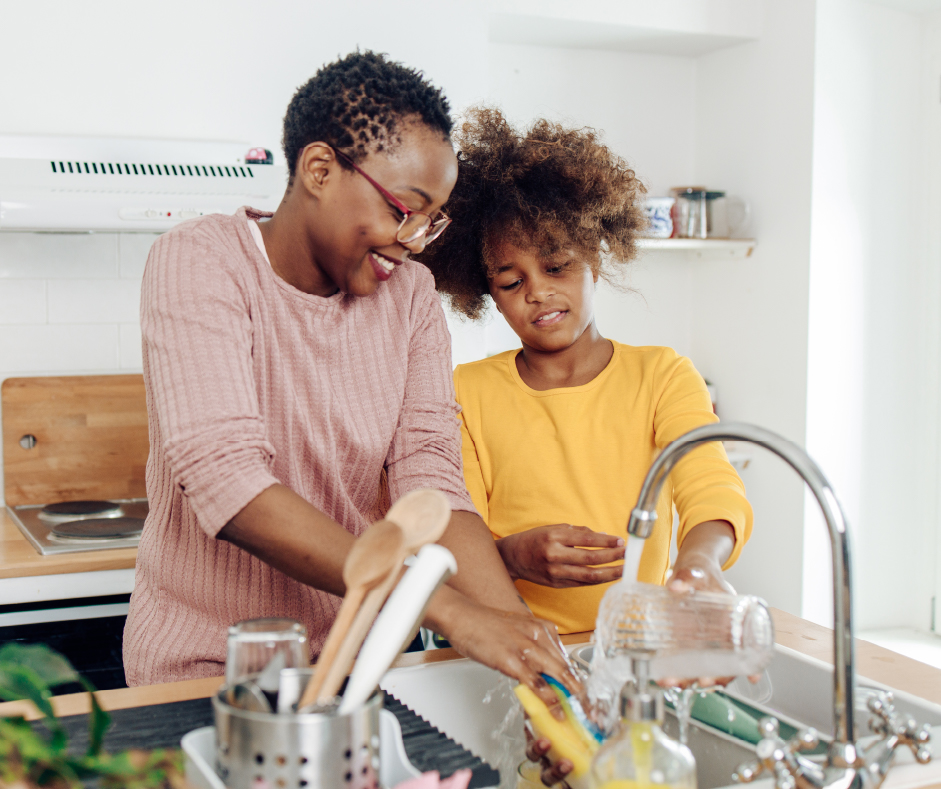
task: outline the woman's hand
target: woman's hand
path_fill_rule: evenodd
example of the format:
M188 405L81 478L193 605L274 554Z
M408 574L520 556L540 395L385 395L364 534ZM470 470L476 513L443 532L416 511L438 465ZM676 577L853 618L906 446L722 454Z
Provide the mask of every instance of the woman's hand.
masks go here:
M441 611L445 616L432 628L445 636L458 652L529 686L549 708L555 718L562 721L564 717L558 696L541 675L545 674L556 679L573 693L580 692L581 684L570 668L555 627L552 623L537 619L532 614L503 611L474 603L445 586L435 595Z
M586 527L563 524L554 524L535 528L496 540L496 546L512 578L555 588L566 588L605 583L621 579L624 564L600 567L624 558L624 539L596 532Z

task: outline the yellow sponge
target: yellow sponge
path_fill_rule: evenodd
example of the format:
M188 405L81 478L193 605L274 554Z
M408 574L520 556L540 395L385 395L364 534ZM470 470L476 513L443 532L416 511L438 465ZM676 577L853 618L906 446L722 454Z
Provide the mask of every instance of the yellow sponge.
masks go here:
M546 705L528 686L520 684L514 690L524 709L529 716L538 735L547 738L552 744L548 755L554 762L565 758L573 764L572 777L577 779L587 775L597 746L592 747L569 720L559 721L554 718Z

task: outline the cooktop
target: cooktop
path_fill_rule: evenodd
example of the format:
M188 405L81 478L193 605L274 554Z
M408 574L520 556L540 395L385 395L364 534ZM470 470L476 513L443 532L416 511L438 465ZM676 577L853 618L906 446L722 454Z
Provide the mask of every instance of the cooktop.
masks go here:
M111 549L138 546L143 523L148 513L147 499L116 499L105 501L85 501L59 502L47 505L33 505L7 506L7 511L27 539L39 553L45 555Z

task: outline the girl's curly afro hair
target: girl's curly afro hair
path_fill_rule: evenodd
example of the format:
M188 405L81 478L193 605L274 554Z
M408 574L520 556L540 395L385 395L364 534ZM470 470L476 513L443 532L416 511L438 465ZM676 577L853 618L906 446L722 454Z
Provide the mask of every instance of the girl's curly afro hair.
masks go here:
M419 258L433 272L438 290L447 295L453 309L470 318L479 318L487 308L489 253L496 241L503 239L534 245L550 256L562 248L574 248L583 253L595 272L604 277L615 273L612 267L628 263L636 253L635 239L646 223L638 199L647 191L628 164L602 144L597 133L590 128L570 129L543 119L519 134L495 108L477 107L470 110L457 135L459 167L458 181L444 209L454 222Z

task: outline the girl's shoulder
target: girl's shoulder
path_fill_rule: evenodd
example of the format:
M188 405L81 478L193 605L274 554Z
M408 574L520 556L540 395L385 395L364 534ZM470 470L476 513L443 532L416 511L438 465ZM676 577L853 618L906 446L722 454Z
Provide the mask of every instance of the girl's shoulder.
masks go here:
M638 371L648 373L666 372L684 364L691 364L688 358L683 356L670 346L634 346L612 341L617 350L616 359L618 364L634 373Z
M515 356L519 353L519 349L513 349L476 361L460 364L455 367L454 374L455 385L459 392L474 389L490 389L506 385L515 385L509 366L513 363Z

